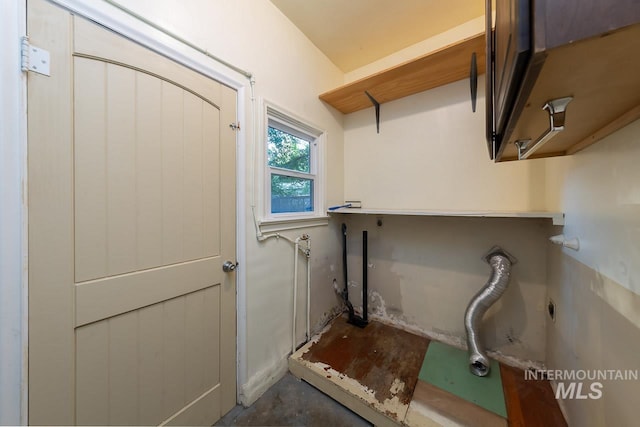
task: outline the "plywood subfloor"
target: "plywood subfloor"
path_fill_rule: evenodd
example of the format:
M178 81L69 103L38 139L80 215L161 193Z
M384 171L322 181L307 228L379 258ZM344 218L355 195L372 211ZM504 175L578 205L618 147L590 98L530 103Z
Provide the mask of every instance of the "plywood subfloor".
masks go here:
M327 382L337 385L345 390L350 395L386 417L386 424L401 423L405 416L408 408L429 341L425 338L373 321L364 329L348 324L344 318L337 318L316 342L309 343L292 356L290 365L293 373L297 375L300 367L308 369ZM369 418L339 399L342 403L366 418ZM370 419L375 425L381 423Z
M419 375L430 343L428 339L378 322L371 322L364 330L348 324L344 318L338 318L321 333L290 357L289 366L292 373L327 394L377 426L405 426L414 427L450 425L499 427L514 426L522 427L555 426L561 427L566 425L548 381L525 381L524 371L501 364L494 367L502 382L503 392L498 398L503 399L508 419L473 403L473 399L460 397L430 382L420 380Z

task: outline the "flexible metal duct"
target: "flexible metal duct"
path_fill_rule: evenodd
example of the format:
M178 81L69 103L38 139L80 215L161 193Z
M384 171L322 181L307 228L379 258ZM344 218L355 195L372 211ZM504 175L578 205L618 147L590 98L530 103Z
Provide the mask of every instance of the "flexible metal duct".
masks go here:
M502 295L507 288L510 276L511 266L517 261L507 253L498 247L494 247L485 258L493 270L488 281L484 286L471 300L466 310L464 322L466 331L469 356L469 366L472 373L478 376L486 376L490 371L490 362L481 344L479 335L482 318L491 305L493 305Z

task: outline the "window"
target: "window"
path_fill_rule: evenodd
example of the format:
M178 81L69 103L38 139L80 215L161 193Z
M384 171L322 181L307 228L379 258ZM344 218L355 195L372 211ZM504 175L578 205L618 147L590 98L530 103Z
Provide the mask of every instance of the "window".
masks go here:
M319 173L321 169L320 148L322 137L322 132L267 105L266 111L267 115L266 140L266 215L266 219L295 219L320 215L324 213L322 198L322 184Z

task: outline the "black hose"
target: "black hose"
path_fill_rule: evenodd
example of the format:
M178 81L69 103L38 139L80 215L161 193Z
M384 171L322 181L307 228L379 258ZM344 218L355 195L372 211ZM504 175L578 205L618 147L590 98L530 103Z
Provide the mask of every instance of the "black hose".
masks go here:
M345 285L343 293L343 298L348 302L348 281L347 258L347 231L346 233L347 228L346 224L342 223L343 247L343 271L344 281Z
M367 315L368 307L368 233L365 229L363 232L363 292L362 299L363 309L362 318L365 323L368 321L368 313Z
M350 320L354 319L355 315L354 309L352 305L349 300L348 289L348 279L347 256L347 227L345 223L342 224L343 244L343 264L344 284L343 298L349 312L349 318Z

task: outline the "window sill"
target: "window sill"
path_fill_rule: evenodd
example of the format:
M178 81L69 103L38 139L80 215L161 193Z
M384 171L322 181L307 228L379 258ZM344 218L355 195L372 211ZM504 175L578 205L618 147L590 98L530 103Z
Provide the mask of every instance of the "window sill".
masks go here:
M266 233L274 232L297 229L321 226L327 226L329 221L329 215L305 217L274 219L264 219L260 221L259 226L261 232Z

